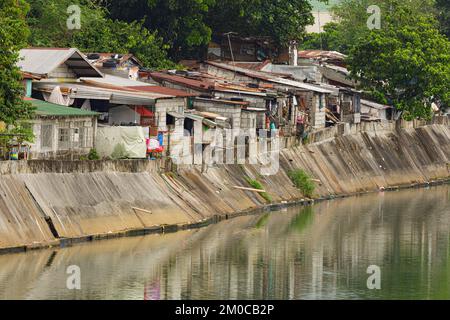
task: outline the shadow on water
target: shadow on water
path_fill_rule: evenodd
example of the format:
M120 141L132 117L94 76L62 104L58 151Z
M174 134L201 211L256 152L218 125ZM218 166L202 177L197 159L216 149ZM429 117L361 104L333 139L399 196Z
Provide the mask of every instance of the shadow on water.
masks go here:
M308 207L297 207L282 211L251 216L242 216L200 229L182 231L170 234L117 239L83 244L71 247L0 256L0 298L19 299L260 299L450 299L450 259L450 186L442 186L434 188L383 193L324 202ZM81 290L70 290L66 288L67 268L72 265L80 266L81 273ZM371 265L379 266L381 271L381 290L367 289L367 268Z

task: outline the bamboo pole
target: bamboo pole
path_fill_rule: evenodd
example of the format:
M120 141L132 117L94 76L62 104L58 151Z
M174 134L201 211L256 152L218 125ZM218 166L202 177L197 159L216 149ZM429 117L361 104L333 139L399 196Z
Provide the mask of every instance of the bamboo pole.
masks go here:
M234 186L232 187L237 189L249 191L261 193L265 193L267 191L258 189L243 187L238 186Z

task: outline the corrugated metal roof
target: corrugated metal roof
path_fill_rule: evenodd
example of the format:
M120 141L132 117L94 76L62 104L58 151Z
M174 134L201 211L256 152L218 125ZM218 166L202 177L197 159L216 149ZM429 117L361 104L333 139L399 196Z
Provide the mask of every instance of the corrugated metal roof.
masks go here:
M235 62L223 61L226 63L232 65L236 65L236 66L251 70L259 71L263 71L262 69L267 65L271 63L271 61L270 60L266 60L262 62L245 62L239 61Z
M218 119L219 120L225 121L229 118L225 117L224 117L216 113L203 111L196 111L196 113L206 118Z
M119 104L140 105L154 105L156 99L171 97L165 95L150 93L113 89L97 87L75 83L36 82L34 85L34 89L46 92L51 92L56 86L60 86L62 92L66 92L71 98L82 99L86 99L107 100L111 103Z
M203 117L195 114L190 113L186 113L184 114L185 118L186 118L196 121L202 121L203 119Z
M272 96L274 95L266 92L266 91L259 88L251 88L240 84L227 82L223 79L206 74L201 73L197 80L185 76L170 74L159 72L154 72L149 74L153 79L159 82L167 81L168 82L199 91L215 91L249 95L265 97L268 96ZM149 91L153 89L145 89Z
M198 95L194 94L181 90L174 89L160 86L128 86L127 88L138 91L144 92L157 93L171 96L180 97L193 97Z
M155 85L148 83L116 76L107 74L102 78L83 78L85 77L80 78L81 81L87 83L100 86L106 86L123 87L138 86L143 87L148 86L150 87Z
M213 89L214 87L214 83L212 82L201 80L190 79L182 76L176 75L172 75L160 72L151 72L150 75L153 79L159 82L164 81L170 81L168 82L184 85L184 86L199 90L206 90Z
M205 101L214 103L218 103L231 105L240 106L244 106L249 105L250 102L248 101L239 101L220 99L216 99L199 97L197 98L195 98L194 101Z
M24 100L29 101L36 109L35 111L36 115L43 117L55 116L62 117L68 117L75 116L80 117L89 116L93 117L99 115L99 113L91 111L70 107L63 106L55 104L40 100L29 98L24 98Z
M393 108L392 106L386 105L381 104L366 100L362 99L361 100L361 105L364 105L374 109L383 110Z
M87 77L103 77L102 73L90 63L78 49L74 48L29 48L20 50L20 58L17 64L22 71L46 76L62 64L65 64L74 71L75 74L80 77L84 76Z
M333 92L332 91L325 89L321 88L321 87L301 82L282 78L272 78L268 80L275 83L276 83L293 87L305 90L310 91L327 94L331 94Z
M298 52L298 57L304 59L329 59L342 60L346 58L346 55L343 54L336 51L315 50L304 50Z
M210 65L230 71L243 74L249 77L275 83L289 86L301 89L322 93L331 93L331 91L316 86L301 82L283 78L277 76L271 73L267 72L258 71L250 70L238 67L216 62L210 61L204 62Z

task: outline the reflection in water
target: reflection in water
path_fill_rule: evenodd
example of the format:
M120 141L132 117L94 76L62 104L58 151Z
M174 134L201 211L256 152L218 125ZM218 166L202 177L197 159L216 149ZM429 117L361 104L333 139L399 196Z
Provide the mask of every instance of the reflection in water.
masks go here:
M21 254L0 256L0 298L19 299L375 299L450 298L450 270L449 265L450 217L449 185L435 188L375 194L320 203L312 207L299 207L280 212L240 217L201 229L168 234L94 242L61 249L34 251ZM77 264L81 269L81 290L67 290L66 285L66 267ZM366 272L369 265L378 265L381 269L381 290L368 290L366 284L368 276Z

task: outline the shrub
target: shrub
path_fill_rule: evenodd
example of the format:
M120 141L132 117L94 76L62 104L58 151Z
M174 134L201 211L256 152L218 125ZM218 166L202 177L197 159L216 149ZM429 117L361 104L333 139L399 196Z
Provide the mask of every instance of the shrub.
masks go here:
M110 158L113 160L127 159L128 158L128 154L126 150L125 145L122 143L120 143L115 146L111 155Z
M259 190L264 190L264 188L262 184L257 180L246 178L246 180L252 188ZM268 203L272 202L272 198L271 197L267 192L262 192L264 193L259 193Z
M100 158L100 157L97 152L95 148L91 149L88 155L88 159L91 160L99 160Z
M314 182L312 181L310 176L303 170L301 169L296 169L298 170L293 170L288 172L289 177L296 187L297 188L301 191L304 196L311 198L313 195L315 188Z

